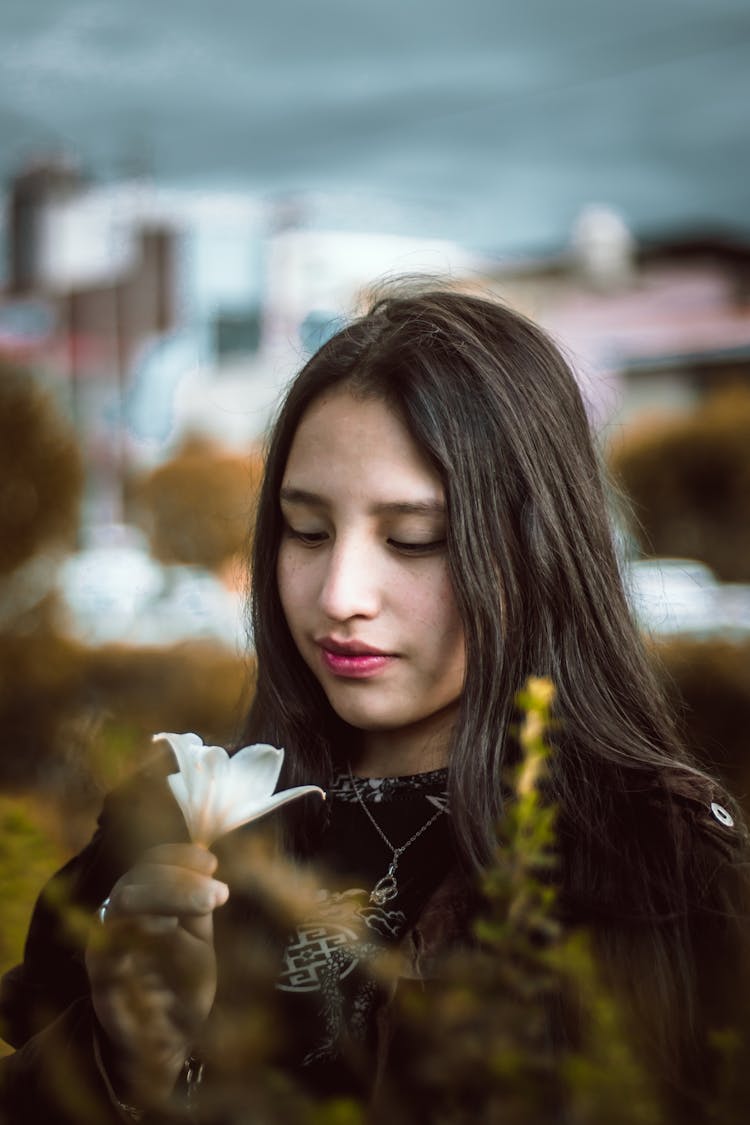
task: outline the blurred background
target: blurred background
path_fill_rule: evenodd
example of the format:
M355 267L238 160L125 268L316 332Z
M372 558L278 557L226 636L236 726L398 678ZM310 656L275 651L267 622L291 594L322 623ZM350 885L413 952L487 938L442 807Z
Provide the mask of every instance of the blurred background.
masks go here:
M540 321L562 345L578 376L613 479L613 515L634 610L657 656L690 746L750 809L750 15L746 0L524 0L429 1L275 0L161 1L5 0L0 17L0 597L0 892L4 905L0 968L16 958L31 901L46 873L87 838L103 791L145 758L154 730L190 730L227 744L252 690L252 644L245 627L246 553L265 431L284 385L310 352L390 275L428 273L471 291L495 294Z

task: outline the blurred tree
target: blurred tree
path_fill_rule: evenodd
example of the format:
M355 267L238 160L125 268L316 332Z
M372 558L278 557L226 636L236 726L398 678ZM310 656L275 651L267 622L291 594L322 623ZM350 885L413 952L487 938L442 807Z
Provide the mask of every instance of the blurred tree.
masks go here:
M43 883L68 856L55 831L50 832L50 822L56 819L56 810L32 797L12 797L0 795L0 894L3 903L2 920L0 927L0 974L6 972L20 957L33 903Z
M149 535L153 554L163 562L197 565L211 570L218 570L233 557L246 549L249 537L251 517L262 470L261 457L256 451L245 457L226 452L205 439L192 437L185 442L172 460L152 472L135 486L134 499L139 518Z
M725 581L750 581L750 390L740 386L725 389L708 398L691 416L632 428L609 453L612 472L632 501L636 525L632 529L647 553L665 557L688 557L704 561Z
M70 739L69 727L80 710L85 674L85 652L81 646L59 634L55 628L56 608L54 597L50 596L41 600L11 623L6 623L0 634L0 724L2 739L0 746L0 790L19 791L35 788L58 793L64 786L69 764L65 748Z
M26 371L0 364L0 720L3 736L0 752L0 787L7 790L52 785L61 744L59 730L68 722L79 699L83 671L82 650L56 632L56 599L49 592L54 566L36 565L47 549L71 544L77 531L83 472L74 432L51 398Z
M91 652L89 659L88 686L93 703L109 722L129 725L145 739L160 731L196 731L207 742L229 745L237 733L251 694L254 668L250 661L211 641L193 641L166 648L137 649L116 645L105 646ZM120 778L106 777L106 784L111 785Z
M687 638L676 638L657 645L657 664L681 721L681 733L685 743L701 764L719 774L750 820L750 641L741 644L725 641L694 641Z
M70 544L77 530L83 473L74 433L48 394L40 388L29 373L0 363L0 574L6 574L46 547L59 543Z

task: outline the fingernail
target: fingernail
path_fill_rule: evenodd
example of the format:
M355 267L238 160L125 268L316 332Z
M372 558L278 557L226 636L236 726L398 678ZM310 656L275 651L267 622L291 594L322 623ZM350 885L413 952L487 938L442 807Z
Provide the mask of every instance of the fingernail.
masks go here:
M214 898L213 906L221 906L228 900L229 894L229 888L225 883L215 880L212 882L212 887Z

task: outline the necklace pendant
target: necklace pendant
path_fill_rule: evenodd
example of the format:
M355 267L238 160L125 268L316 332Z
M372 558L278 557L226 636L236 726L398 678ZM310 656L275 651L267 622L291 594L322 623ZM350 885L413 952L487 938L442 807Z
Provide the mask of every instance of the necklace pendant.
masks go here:
M383 905L396 897L398 890L397 883L394 875L390 871L376 883L370 894L369 901L375 905Z

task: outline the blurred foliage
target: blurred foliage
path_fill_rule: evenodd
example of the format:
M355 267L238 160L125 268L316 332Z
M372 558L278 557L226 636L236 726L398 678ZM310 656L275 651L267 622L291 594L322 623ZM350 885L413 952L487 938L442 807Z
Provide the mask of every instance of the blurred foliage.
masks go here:
M128 724L145 735L165 730L200 732L204 740L226 746L234 738L250 699L254 669L250 658L242 658L213 641L191 641L167 648L151 649L135 649L117 645L104 646L90 652L88 662L88 685L92 702L100 713L114 717L122 724Z
M252 670L247 661L213 643L198 641L164 649L142 650L113 646L89 649L67 636L60 627L60 607L53 589L55 561L49 551L59 544L71 545L77 525L82 473L74 437L50 399L26 372L0 369L0 725L4 734L0 755L0 791L3 795L0 876L8 880L0 955L6 963L19 957L25 921L45 876L67 855L81 847L91 834L103 794L152 754L151 735L164 729L201 731L211 741L231 743L252 688ZM215 494L238 508L241 488L244 505L242 520L236 520L232 551L246 533L249 468L243 461L229 458L217 468ZM41 807L59 812L46 836L38 812ZM206 476L222 458L197 457ZM28 880L17 874L27 850ZM205 491L197 495L198 507L209 498ZM214 538L209 547L220 554Z
M38 602L0 631L0 728L2 732L0 751L0 790L37 788L49 791L67 770L68 764L64 748L69 727L80 710L84 694L87 654L81 646L58 633L55 625L56 609L54 597L49 596Z
M150 746L150 734L163 729L198 730L221 744L231 741L248 698L251 678L244 660L214 643L197 641L159 650L116 647L87 648L64 634L54 580L56 563L51 548L59 542L71 544L77 524L83 470L72 430L29 373L0 367L0 722L4 734L0 755L0 791L51 793L66 806L72 822L88 823L102 792L141 761ZM174 461L151 475L143 489L152 502L158 542L165 556L183 546L191 561L219 563L238 549L246 537L248 513L260 465L193 442Z
M86 683L89 724L85 758L94 796L85 802L85 815L78 844L85 843L103 795L153 756L152 736L162 731L199 732L206 742L226 746L233 745L253 693L254 663L210 641L195 641L164 649L132 649L121 646L106 646L89 652Z
M4 971L20 959L31 906L45 881L66 858L84 846L93 831L103 795L153 755L152 735L164 729L201 731L208 740L227 745L232 741L252 690L252 665L216 645L200 641L162 650L128 650L114 646L88 651L55 634L47 606L42 606L30 631L0 635L0 722L5 736L0 762L0 892L3 904L0 928L0 969Z
M271 831L228 838L219 862L228 864L234 896L251 896L253 926L244 928L241 946L222 973L223 991L200 1050L214 1079L192 1111L196 1125L376 1125L548 1125L563 1121L572 1125L660 1125L667 1120L633 1051L615 998L602 984L585 936L562 927L556 917L555 865L555 811L544 798L548 753L546 740L554 694L550 681L531 679L519 699L521 718L517 733L522 755L509 781L511 793L499 832L496 855L483 884L484 911L476 925L478 945L448 957L438 978L416 983L400 978L401 958L388 951L372 965L388 993L394 990L400 1025L391 1047L384 1082L374 1106L366 1106L354 1097L315 1098L297 1086L294 1076L269 1065L279 1028L273 1015L279 939L301 920L309 918L319 893L314 872L280 856ZM20 901L54 860L32 810L0 800L0 856L6 894ZM717 1121L737 1123L744 1119L747 1091L741 1091L738 1114L726 1100L717 1103ZM24 923L27 907L19 905L1 952L6 958ZM66 1095L85 1105L85 1089L76 1090L75 1074L61 1074ZM95 1122L97 1117L82 1108L75 1120ZM71 925L81 925L80 913L72 912Z
M0 929L0 975L18 961L23 945L33 903L42 885L67 857L60 838L57 808L32 796L12 797L0 795L0 899L2 906Z
M253 663L210 641L195 641L164 649L135 649L112 645L89 650L56 632L53 599L46 599L0 636L0 728L4 731L0 757L0 793L38 792L55 799L65 811L66 839L72 851L83 845L91 833L103 794L143 763L152 753L151 736L162 730L201 731L209 741L228 746L235 737L252 693Z
M227 453L203 438L191 438L186 441L174 457L133 486L133 499L137 518L149 535L152 553L163 562L196 565L211 570L218 570L234 556L247 551L252 513L262 471L262 460L258 452L243 457Z
M750 821L750 642L695 641L688 638L676 638L657 644L656 651L665 686L680 718L681 735L685 743L700 763L720 776L730 792L743 807Z
M77 531L83 472L74 434L53 400L34 380L30 374L2 363L0 367L0 574L7 574L42 549L58 544L71 545Z
M555 811L543 797L548 752L545 742L554 694L550 681L531 678L518 699L524 716L518 732L522 754L511 783L512 792L499 833L496 856L483 884L486 907L476 926L481 947L452 956L440 981L409 992L401 1006L405 1029L398 1050L391 1053L386 1119L398 1125L428 1121L448 1125L533 1125L556 1122L657 1125L662 1119L651 1087L627 1040L615 999L602 985L584 935L564 930L556 918L555 863Z
M647 554L698 559L708 564L723 581L750 581L750 389L740 386L724 389L707 398L690 416L632 427L610 451L611 471L631 500L638 524L631 529Z

